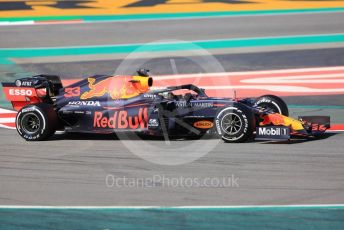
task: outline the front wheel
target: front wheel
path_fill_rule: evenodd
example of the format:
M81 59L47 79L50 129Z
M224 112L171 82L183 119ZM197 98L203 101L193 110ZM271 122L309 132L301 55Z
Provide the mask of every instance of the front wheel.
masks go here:
M231 107L228 107L220 111L216 117L215 121L217 134L227 143L237 143L246 141L252 134L254 127L254 117L250 110L242 106L235 106Z
M18 113L16 117L16 128L21 137L28 141L39 141L47 139L52 136L55 132L57 127L58 119L55 111L52 105L43 103L33 104L23 107Z
M258 97L255 102L254 105L257 106L267 109L269 109L273 112L275 113L279 113L285 116L289 116L289 113L288 108L286 104L281 98L274 95L264 95L259 97Z

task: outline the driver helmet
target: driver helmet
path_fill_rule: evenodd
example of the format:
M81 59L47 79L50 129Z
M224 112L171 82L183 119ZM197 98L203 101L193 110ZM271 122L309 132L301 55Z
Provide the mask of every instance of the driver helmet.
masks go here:
M142 69L138 69L137 72L139 76L141 76L148 77L149 75L149 70L148 69L140 68Z

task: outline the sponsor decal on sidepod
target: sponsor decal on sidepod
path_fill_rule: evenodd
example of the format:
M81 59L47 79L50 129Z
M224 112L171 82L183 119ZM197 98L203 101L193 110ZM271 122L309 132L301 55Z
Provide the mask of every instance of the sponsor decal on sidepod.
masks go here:
M81 106L79 105L86 106L101 106L99 101L71 101L67 104L73 106Z
M270 135L273 136L288 135L287 128L277 128L276 126L273 130L270 126L269 128L265 127L259 127L258 131L259 133L259 135L270 136Z
M159 125L158 119L151 119L153 118L149 119L149 121L148 126L153 127L158 127Z
M202 129L208 129L213 127L213 122L205 120L200 120L202 121L198 121L193 124L194 127Z
M123 129L136 129L140 128L142 129L147 128L148 120L148 109L146 108L140 108L138 111L137 115L130 116L127 111L123 110L114 112L112 116L109 117L104 115L102 112L95 112L94 115L93 127L98 128L102 128Z
M31 96L33 95L33 91L30 89L15 89L11 88L10 90L9 88L9 95L14 96Z

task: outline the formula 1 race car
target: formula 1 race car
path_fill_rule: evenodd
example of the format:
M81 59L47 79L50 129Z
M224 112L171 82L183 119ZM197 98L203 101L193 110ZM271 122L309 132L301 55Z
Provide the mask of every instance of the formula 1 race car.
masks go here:
M37 141L47 139L54 134L56 130L63 130L67 132L109 133L126 132L133 132L156 136L199 137L208 132L214 133L227 142L243 142L255 134L257 139L275 139L288 140L292 137L308 137L320 135L330 127L330 118L321 116L302 117L297 120L289 117L288 109L284 101L277 96L267 95L256 98L233 99L208 97L203 89L191 84L167 87L162 89L150 90L153 83L153 78L149 76L147 70L141 68L136 76L112 76L102 75L92 76L63 88L60 77L51 75L39 75L28 78L19 79L12 83L2 83L5 94L14 107L18 112L16 118L16 128L19 134L27 141Z

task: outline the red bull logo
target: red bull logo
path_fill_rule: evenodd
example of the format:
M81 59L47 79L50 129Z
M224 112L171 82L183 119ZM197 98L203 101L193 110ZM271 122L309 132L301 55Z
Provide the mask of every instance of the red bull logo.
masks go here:
M268 114L263 116L263 121L261 122L260 123L261 126L266 125L272 124L277 125L283 125L285 124L284 117L283 115L279 114L275 113L277 114Z
M148 77L136 76L112 76L107 78L96 83L96 78L88 78L89 86L90 90L83 93L79 98L83 100L89 99L95 97L99 97L103 96L107 94L113 99L125 99L137 96L138 95L147 92L152 84L152 78Z
M148 127L148 109L146 108L140 108L137 115L131 116L129 116L127 111L123 110L114 112L113 116L110 117L104 116L102 112L95 112L94 116L93 127L98 128L124 129L136 129L140 128L143 129Z
M303 130L304 128L302 122L299 121L289 117L287 117L281 114L275 113L273 114L268 114L263 116L263 121L258 125L262 126L271 124L276 125L282 125L287 127L289 126L294 130Z

